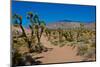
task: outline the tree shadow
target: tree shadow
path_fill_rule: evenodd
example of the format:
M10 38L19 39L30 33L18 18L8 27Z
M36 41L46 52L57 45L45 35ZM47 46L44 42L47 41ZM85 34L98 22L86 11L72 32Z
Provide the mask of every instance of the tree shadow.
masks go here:
M35 53L33 52L40 53L50 51L54 48L49 48L42 45L43 44L38 44L34 46L30 49L30 53Z
M20 56L19 54L19 57L16 58L15 56L13 57L12 62L12 67L20 66L24 66L37 65L41 64L42 62L37 59L39 59L43 58L43 56L41 57L34 57L33 59L31 55Z

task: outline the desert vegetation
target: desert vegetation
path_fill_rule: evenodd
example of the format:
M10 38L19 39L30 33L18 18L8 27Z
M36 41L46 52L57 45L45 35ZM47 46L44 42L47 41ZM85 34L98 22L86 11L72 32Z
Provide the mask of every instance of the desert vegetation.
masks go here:
M42 62L44 62L37 59L45 58L44 56L38 57L37 55L48 52L52 52L55 48L52 48L54 47L58 47L63 49L63 47L68 46L66 47L71 47L73 51L75 48L76 52L75 55L77 56L81 56L81 61L91 61L89 60L93 61L95 60L96 48L95 37L96 33L95 30L89 29L84 27L86 26L82 23L81 22L79 27L71 28L66 28L68 29L60 27L56 29L51 29L47 27L45 21L42 21L40 20L38 15L34 13L30 12L29 11L26 15L26 18L29 22L28 29L23 26L23 18L22 16L18 14L14 14L12 17L13 24L12 25L12 32L11 30L12 34L12 63L13 65L11 66L18 66L29 65L33 65L42 64ZM47 43L43 43L43 38L46 39ZM53 47L47 47L48 45L48 43L50 43L49 46L53 46ZM67 59L66 62L68 62ZM58 63L57 61L56 63Z

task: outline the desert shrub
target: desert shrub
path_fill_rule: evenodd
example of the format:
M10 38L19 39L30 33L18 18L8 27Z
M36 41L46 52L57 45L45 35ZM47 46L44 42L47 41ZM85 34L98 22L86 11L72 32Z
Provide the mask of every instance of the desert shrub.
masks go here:
M26 53L22 55L23 54L18 53L18 51L17 51L13 53L15 54L12 55L13 58L12 59L12 67L20 66L31 65L37 65L42 63L43 62L36 60L43 57L36 57L32 58L32 56L30 54Z
M14 37L13 42L12 44L13 48L18 49L21 47L27 47L27 42L24 42L26 41L22 38L15 38Z
M87 52L88 48L87 45L79 45L77 49L78 53L76 54L82 56Z
M60 40L59 43L64 43L64 40Z
M22 55L19 53L17 52L19 51L13 51L12 56L12 66L15 67L18 63L19 58L20 59Z
M63 47L65 44L65 43L63 43L59 45L61 46L59 47Z
M50 49L44 46L43 45L41 42L39 46L37 42L36 45L35 43L33 47L32 45L32 48L30 50L31 53L37 53L46 52Z
M90 47L95 48L96 48L96 43L92 43L90 46Z
M82 56L83 57L83 61L90 60L88 59L93 60L93 58L95 58L96 51L94 50L96 49L94 45L95 44L81 44L83 45L78 45L77 50L77 55Z
M88 59L93 60L91 59L95 57L95 52L96 54L95 49L96 48L91 48L89 49L88 49L86 53L84 55L84 59L82 60L84 60Z
M72 30L69 30L62 33L64 34L61 34L65 37L66 41L69 41L70 42L74 40L73 38L74 34Z
M58 41L55 41L51 42L51 43L56 46L57 44L58 46Z
M59 37L55 36L54 35L54 39L57 39Z
M57 33L55 31L51 34L55 35Z

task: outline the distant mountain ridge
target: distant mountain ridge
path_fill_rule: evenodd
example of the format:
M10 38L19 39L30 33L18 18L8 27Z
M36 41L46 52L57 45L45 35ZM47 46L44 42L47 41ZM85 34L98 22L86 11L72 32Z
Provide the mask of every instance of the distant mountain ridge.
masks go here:
M47 28L54 29L62 28L63 29L75 28L80 27L80 24L84 24L84 27L90 29L94 29L95 31L95 22L87 23L77 22L69 20L62 20L52 23L46 25Z
M62 20L54 21L57 22L73 22L84 23L91 23L93 21L82 22L83 21L78 21L74 20L76 21L64 19Z
M72 22L72 20L68 20L64 19L64 20L55 21L58 22Z
M87 23L76 22L68 20L62 20L55 22L53 24L53 22L46 25L47 28L52 29L59 29L57 28L67 29L80 27L80 23L83 24L84 24L84 28L89 29L95 30L96 28L96 23L95 22ZM20 27L18 27L20 26L16 27L12 25L12 28L13 30L16 29L21 31ZM29 32L30 30L30 28L28 28L24 27L25 30Z

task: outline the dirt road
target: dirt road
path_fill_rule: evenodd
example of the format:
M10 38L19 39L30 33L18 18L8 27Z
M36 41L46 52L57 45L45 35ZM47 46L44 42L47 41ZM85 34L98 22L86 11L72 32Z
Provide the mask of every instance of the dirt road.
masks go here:
M48 41L46 37L42 36L41 41L44 46L50 48L54 48L50 51L44 52L40 54L34 56L39 57L43 56L44 57L38 60L42 61L43 64L48 63L55 63L66 62L70 62L81 61L82 59L82 57L78 56L76 56L76 49L72 49L72 47L68 46L61 47L57 46L55 46Z

